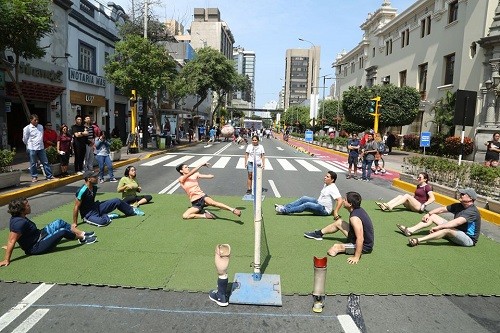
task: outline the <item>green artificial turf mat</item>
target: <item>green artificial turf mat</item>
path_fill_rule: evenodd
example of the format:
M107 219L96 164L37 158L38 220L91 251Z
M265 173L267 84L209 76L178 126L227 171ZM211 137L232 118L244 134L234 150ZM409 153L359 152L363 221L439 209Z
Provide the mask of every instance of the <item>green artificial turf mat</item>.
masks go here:
M81 229L96 231L98 243L82 246L73 241L63 241L54 252L40 256L25 256L20 247L14 250L11 266L0 268L0 280L9 281L104 285L204 292L216 286L217 275L214 265L214 248L217 243L230 243L232 250L229 271L230 280L237 273L252 273L254 230L252 201L243 201L241 197L214 196L214 199L239 208L243 211L241 219L227 211L208 208L220 218L213 220L184 220L180 217L190 204L184 195L154 195L154 203L140 207L147 215L115 219L108 227L98 228L85 224L80 224ZM372 201L364 201L362 205L373 219L375 231L375 245L373 253L363 256L357 265L346 264L347 256L342 254L334 258L328 257L326 290L328 294L459 294L500 295L498 261L500 245L481 235L477 246L470 248L459 247L442 240L413 248L407 247L407 238L398 231L394 224L414 225L422 215L402 210L381 212ZM273 203L287 203L290 199L264 199L262 206L264 224L269 252L269 257L264 244L262 254L262 273L280 275L283 294L308 294L312 292L313 276L313 256L323 257L330 246L345 239L342 234L326 235L322 242L303 238L304 232L320 228L331 222L333 217L316 217L306 213L296 216L275 215ZM41 228L58 217L71 223L72 203L30 218ZM0 239L7 240L8 230L1 230ZM113 197L113 192L98 196L100 200ZM349 213L343 209L341 214L345 219Z

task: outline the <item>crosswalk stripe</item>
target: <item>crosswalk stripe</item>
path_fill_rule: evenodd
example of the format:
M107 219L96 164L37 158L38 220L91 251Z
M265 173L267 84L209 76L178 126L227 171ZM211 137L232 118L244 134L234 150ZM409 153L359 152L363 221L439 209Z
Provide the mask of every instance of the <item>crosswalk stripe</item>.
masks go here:
M194 167L205 164L206 163L213 157L211 156L203 156L198 159L191 163L190 163L189 167Z
M245 169L245 166L244 159L245 158L241 157L238 160L238 162L236 166L236 169Z
M344 173L345 172L347 168L342 169L337 166L335 166L331 163L319 160L314 160L314 162L320 165L329 170L340 173Z
M277 160L279 164L283 167L284 170L289 171L297 171L297 170L288 160L279 158Z
M266 158L265 163L265 170L274 170L272 165L269 159Z
M231 158L231 157L224 156L220 158L219 159L219 160L210 167L214 168L225 168L225 167L228 163Z
M167 166L174 167L180 165L180 164L185 162L189 160L195 156L187 155L185 156L183 156L174 160L169 163L168 163L163 166Z
M300 159L296 160L296 161L309 171L317 172L322 171L310 163L304 160Z
M172 158L176 156L177 155L166 155L148 162L141 164L141 166L152 166L160 163Z

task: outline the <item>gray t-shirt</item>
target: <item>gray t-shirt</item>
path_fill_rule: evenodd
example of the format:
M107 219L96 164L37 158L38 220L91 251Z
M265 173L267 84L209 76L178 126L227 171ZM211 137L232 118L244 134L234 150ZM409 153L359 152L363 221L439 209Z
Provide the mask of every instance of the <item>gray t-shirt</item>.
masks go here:
M462 231L472 239L474 244L476 244L480 233L481 223L481 217L480 213L475 205L472 205L466 208L460 203L455 203L446 207L448 211L454 214L454 218L462 217L466 219L466 222L455 228Z

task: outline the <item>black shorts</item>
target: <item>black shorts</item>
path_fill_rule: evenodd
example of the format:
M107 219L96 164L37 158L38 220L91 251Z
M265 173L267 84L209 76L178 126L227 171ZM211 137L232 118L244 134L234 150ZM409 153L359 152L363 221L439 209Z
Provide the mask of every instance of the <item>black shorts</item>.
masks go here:
M349 155L348 158L348 162L349 166L353 165L357 165L358 161L358 157L360 156L353 156Z
M192 207L195 207L199 209L199 211L202 211L205 206L206 206L205 201L205 197L207 196L204 196L200 198L192 202L191 201Z

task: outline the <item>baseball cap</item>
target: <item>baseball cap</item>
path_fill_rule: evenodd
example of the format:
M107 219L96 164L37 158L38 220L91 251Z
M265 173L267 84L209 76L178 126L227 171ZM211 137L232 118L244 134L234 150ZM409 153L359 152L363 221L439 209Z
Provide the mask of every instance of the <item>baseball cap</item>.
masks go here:
M83 174L83 178L86 179L87 179L91 177L98 177L99 173L98 171L87 171Z
M460 189L457 191L461 194L467 194L472 200L476 200L477 198L477 193L473 190L475 189L469 188L463 188L465 189Z

